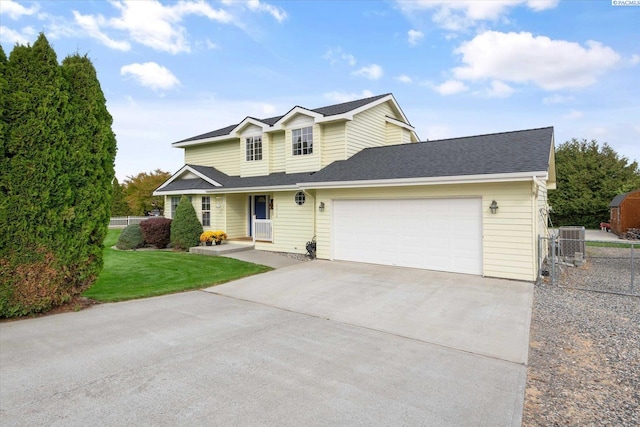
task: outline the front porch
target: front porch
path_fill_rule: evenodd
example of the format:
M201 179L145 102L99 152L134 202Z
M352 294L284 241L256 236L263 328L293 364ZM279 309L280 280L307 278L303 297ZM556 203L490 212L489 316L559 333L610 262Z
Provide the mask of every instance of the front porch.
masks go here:
M189 251L190 253L213 256L221 256L233 253L247 251L254 249L254 242L251 240L238 239L238 240L225 241L219 245L190 247Z

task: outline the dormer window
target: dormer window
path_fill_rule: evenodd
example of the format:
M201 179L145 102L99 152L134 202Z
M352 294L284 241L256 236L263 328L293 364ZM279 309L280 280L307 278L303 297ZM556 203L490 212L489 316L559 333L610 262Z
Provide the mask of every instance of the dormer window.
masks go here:
M246 161L255 161L262 160L262 143L261 136L256 136L252 137L246 137Z
M313 152L313 132L312 127L304 127L306 128L296 129L292 130L292 153L294 156L312 154Z

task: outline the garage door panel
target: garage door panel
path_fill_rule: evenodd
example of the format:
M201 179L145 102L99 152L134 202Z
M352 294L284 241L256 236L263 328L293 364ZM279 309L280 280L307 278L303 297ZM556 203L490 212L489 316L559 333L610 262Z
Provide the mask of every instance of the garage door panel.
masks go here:
M393 200L380 200L336 200L333 204L333 253L335 259L390 265L394 265L473 274L482 274L481 225L481 199L431 199Z

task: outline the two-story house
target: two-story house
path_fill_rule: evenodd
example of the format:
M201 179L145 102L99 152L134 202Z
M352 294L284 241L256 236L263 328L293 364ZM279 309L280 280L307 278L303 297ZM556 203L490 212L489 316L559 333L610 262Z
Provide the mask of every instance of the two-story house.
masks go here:
M537 235L546 228L546 191L555 185L553 129L547 128L420 143L416 132L391 93L312 110L297 105L284 115L263 119L247 117L239 123L173 143L174 147L184 149L185 165L153 193L165 196L165 216L172 217L181 195L189 195L205 229L223 229L231 239L253 237L256 249L284 252L306 253L305 243L316 237L318 258L386 264L527 280L534 280L537 269Z

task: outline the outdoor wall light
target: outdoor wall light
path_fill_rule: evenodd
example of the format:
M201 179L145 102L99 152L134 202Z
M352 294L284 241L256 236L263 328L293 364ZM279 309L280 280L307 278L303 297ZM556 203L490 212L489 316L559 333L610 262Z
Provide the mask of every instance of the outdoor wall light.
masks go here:
M491 205L489 207L491 211L492 214L496 214L498 209L498 205L496 201L494 200L492 200Z
M319 211L322 212L323 212L325 208L325 204L324 202L320 202L319 207Z

